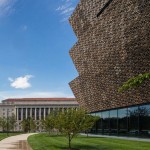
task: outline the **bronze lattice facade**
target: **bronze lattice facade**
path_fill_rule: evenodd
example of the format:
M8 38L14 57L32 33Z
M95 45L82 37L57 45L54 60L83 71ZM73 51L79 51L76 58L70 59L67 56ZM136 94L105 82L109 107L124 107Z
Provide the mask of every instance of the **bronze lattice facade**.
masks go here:
M118 88L127 80L131 77L135 76L142 73L150 72L150 0L112 0L108 6L106 5L109 0L81 0L77 6L69 21L78 39L77 43L73 47L70 51L70 55L79 74L79 76L71 82L70 81L70 86L78 102L90 112L101 111L110 109L123 107L140 104L149 103L150 101L150 88L149 81L146 82L140 87L121 93L118 92ZM99 15L100 9L101 13Z

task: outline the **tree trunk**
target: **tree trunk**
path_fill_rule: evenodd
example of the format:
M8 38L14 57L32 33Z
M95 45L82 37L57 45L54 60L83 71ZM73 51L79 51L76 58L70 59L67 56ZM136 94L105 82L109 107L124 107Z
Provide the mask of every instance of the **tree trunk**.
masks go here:
M69 144L68 142L69 146L69 150L71 150L71 136L72 135L68 134L68 140Z

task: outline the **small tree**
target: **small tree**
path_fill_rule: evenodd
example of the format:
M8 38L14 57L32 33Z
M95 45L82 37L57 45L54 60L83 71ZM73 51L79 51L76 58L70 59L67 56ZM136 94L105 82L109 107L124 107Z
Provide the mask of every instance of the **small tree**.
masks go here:
M45 118L46 119L41 121L43 126L45 130L49 132L49 135L55 127L56 125L56 120L57 118L55 113L51 113Z
M131 78L127 81L124 83L123 84L118 90L120 92L127 90L131 88L134 88L141 85L141 83L142 85L144 81L150 79L150 73L145 73L143 74L139 74L138 76Z
M14 131L15 126L16 122L16 119L14 114L11 115L13 116L8 117L8 123L7 121L8 125L8 130L10 130Z
M7 120L4 116L4 118L0 117L0 126L2 129L2 131L6 131L7 129Z
M29 123L27 119L25 117L21 123L23 131L26 132L30 131Z
M100 119L98 116L86 115L85 118L86 116L84 124L84 128L87 134L87 138L88 136L89 130L93 127L96 121Z
M68 145L70 150L71 148L71 142L72 140L79 132L84 131L92 127L94 124L96 120L94 117L94 116L87 115L85 110L81 109L75 110L69 109L65 112L62 112L57 115L59 119L57 119L57 125L58 123L60 128L58 128L60 132L62 132L65 136L66 134L66 136L68 140Z
M23 131L26 132L35 131L36 130L36 126L35 122L32 118L28 117L30 118L24 118L22 122L21 123Z
M36 130L36 122L32 119L34 118L29 118L30 130L29 131L35 132Z

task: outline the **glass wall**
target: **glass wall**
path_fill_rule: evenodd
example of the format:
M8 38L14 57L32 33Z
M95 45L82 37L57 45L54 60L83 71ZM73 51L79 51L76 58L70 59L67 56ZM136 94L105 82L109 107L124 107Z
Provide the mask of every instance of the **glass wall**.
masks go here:
M139 109L139 120L140 124L139 125L139 129L140 135L145 137L146 136L150 137L150 105L142 105L144 106L140 106Z
M122 108L124 109L118 109L118 134L120 135L124 135L128 133L128 109L126 108Z
M102 113L100 112L96 114L97 117L98 115L99 119L96 123L96 133L102 133L102 118L101 120L102 116Z
M111 110L110 113L110 134L118 134L118 129L117 131L118 127L118 120L117 116L118 112L117 110Z
M95 115L100 117L100 118L96 123L94 127L92 128L91 132L96 134L117 135L135 136L146 137L150 137L150 104L146 104L148 105L142 105L129 107L116 109L112 110L105 111L99 112L91 113L91 115Z
M105 111L103 112L102 113L102 117L101 115L102 119L101 118L102 121L102 133L105 134L109 134L110 126L109 112L110 111Z
M131 135L138 136L139 134L139 129L138 131L139 127L139 111L138 107L129 107L128 110L128 127L129 135Z
M97 124L98 121L97 121L92 128L90 132L96 134L94 133L98 133L97 132L96 128ZM95 113L91 113L92 116L96 116L96 114L98 115L100 113Z

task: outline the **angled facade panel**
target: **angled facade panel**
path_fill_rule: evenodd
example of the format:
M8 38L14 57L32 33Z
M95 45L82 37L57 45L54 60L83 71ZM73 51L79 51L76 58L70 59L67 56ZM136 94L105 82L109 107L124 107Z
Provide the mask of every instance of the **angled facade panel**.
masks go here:
M99 12L108 1L109 0L81 0L77 7L75 11L70 18L70 22L76 35L78 39L77 43L73 47L70 51L70 55L80 76L71 82L70 81L70 86L73 92L80 104L84 107L90 112L98 111L122 107L146 103L150 102L150 89L148 81L140 87L123 93L118 93L118 88L128 79L141 73L150 72L150 5L150 1L146 0L128 0L124 1L116 0L111 1L111 2L97 18L97 15Z

